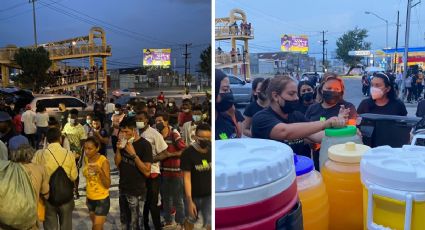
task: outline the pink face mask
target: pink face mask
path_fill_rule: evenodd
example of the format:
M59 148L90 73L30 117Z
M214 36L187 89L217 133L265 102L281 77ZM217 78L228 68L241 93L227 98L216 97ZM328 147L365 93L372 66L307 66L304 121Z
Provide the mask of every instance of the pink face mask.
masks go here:
M375 87L371 87L370 92L371 90L371 96L373 100L379 99L383 97L384 96L384 92L379 88Z

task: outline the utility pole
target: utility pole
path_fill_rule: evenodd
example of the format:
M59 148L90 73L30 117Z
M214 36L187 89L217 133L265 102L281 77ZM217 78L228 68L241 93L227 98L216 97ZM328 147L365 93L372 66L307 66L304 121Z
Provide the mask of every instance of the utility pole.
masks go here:
M412 6L412 0L408 0L407 7L406 22L405 41L405 45L403 59L403 66L404 68L402 82L402 90L404 90L404 86L406 77L407 77L408 63L408 55L409 41L410 25L411 9L420 3L420 1Z
M185 78L184 81L185 87L185 91L187 88L187 78L188 62L188 58L190 58L191 53L188 53L188 47L192 45L190 42L190 44L186 43L185 46L185 53L183 54L185 61L185 76L184 74Z
M325 33L328 31L323 31L321 32L322 34L322 42L321 40L322 44L322 69L324 73L325 71L325 46L328 40L325 40Z
M246 82L246 65L245 67L246 61L246 52L243 45L242 44L243 59L243 65L244 79Z
M39 47L38 46L37 39L36 24L36 20L35 7L35 1L37 0L29 0L29 4L30 3L32 2L33 8L33 20L34 36L35 48Z
M399 32L399 28L401 25L399 23L399 10L397 13L397 21L396 38L396 43L394 61L393 67L393 71L396 72L397 68L396 66L398 61L397 51L398 49L398 44Z

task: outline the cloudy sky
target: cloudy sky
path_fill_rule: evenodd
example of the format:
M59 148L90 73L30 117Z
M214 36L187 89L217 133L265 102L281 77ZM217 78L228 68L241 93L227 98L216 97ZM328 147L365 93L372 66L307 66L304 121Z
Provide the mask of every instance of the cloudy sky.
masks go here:
M100 26L106 30L107 43L111 45L113 55L108 60L112 61L108 68L136 66L141 66L142 48L172 48L172 61L177 60L176 67L184 66L182 55L184 48L183 43L193 43L189 51L192 53L191 68L193 73L199 61L199 55L211 42L211 0L124 0L120 1L112 0L36 0L36 8L38 44L62 40L84 35L88 35L91 26ZM19 46L28 46L34 44L33 32L32 5L26 0L1 0L0 13L0 48L10 44L15 44ZM87 60L79 60L75 63L87 64ZM178 71L185 71L179 67Z
M345 32L357 26L369 30L369 36L366 40L372 42L372 48L377 49L385 47L385 36L386 26L384 21L372 15L366 15L364 11L370 11L389 21L389 47L395 47L397 14L397 10L400 10L400 20L399 47L404 45L404 39L407 3L407 0L302 0L295 1L279 0L266 0L262 1L254 0L216 0L216 17L224 17L228 16L231 9L236 8L243 9L246 13L248 18L255 30L255 39L250 42L251 52L271 52L280 50L280 38L282 34L305 34L309 36L310 54L314 56L320 57L322 50L321 43L319 42L322 38L320 31L328 31L325 39L329 40L327 45L329 54L336 49L336 40ZM425 46L425 2L423 2L412 9L411 24L410 46ZM221 45L222 47L227 44L216 42L216 46ZM414 3L420 0L413 0Z

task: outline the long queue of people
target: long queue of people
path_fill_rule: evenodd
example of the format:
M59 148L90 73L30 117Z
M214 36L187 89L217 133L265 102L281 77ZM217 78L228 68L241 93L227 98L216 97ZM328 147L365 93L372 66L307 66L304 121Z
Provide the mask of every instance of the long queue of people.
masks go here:
M75 205L74 200L80 199L79 188L79 173L86 178L86 204L93 229L102 229L110 208L111 164L108 159L108 146L111 142L114 154L114 163L119 173L119 205L121 229L149 229L152 221L155 230L170 227L174 229L192 229L201 215L204 228L211 229L211 116L210 103L208 98L201 104L196 100L185 99L179 108L171 97L165 105L165 97L160 100L151 100L128 105L113 104L113 100L106 104L103 111L87 115L85 121L80 122L77 109L69 110L60 105L61 119L50 118L43 108L38 108L39 112L34 113L28 104L22 116L23 135L17 133L8 112L0 111L0 166L0 183L10 182L0 186L9 190L0 190L0 197L12 189L20 201L2 200L0 206L31 214L27 216L5 215L5 209L0 209L0 227L19 229L36 229L42 222L44 229L72 229L72 214ZM36 194L32 199L28 189L19 190L26 182ZM162 203L165 223L161 223L161 210L157 203ZM21 173L11 175L8 170L21 170ZM31 176L22 179L23 174Z
M405 105L398 97L394 88L394 81L383 73L377 73L371 78L370 96L364 99L356 109L354 105L344 99L345 85L343 79L333 73L326 73L318 86L308 81L301 81L297 83L294 79L286 75L273 77L268 79L258 78L253 81L252 87L253 101L245 108L243 116L235 107L233 97L228 78L222 71L216 69L216 82L215 86L216 92L216 128L215 139L219 140L246 137L269 139L282 142L290 146L296 154L307 156L314 160L315 168L319 171L319 161L320 143L324 136L324 129L334 127L343 127L347 124L356 125L358 115L366 113L406 116L407 112Z

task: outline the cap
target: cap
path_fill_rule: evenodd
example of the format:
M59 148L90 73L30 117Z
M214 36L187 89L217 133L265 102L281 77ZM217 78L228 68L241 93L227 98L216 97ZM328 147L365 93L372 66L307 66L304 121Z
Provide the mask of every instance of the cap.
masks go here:
M339 144L331 146L328 150L328 155L330 159L337 162L346 163L360 163L362 157L370 148L369 146L353 143L355 142L348 142L344 144Z
M307 157L299 155L295 155L294 153L294 161L296 173L296 176L300 176L308 173L314 170L314 165L313 160Z
M18 135L11 138L8 143L9 143L9 150L13 151L18 149L21 146L27 144L29 145L29 141L28 140L25 136L21 135Z
M2 111L0 111L0 122L2 122L12 120L10 115L6 112Z

